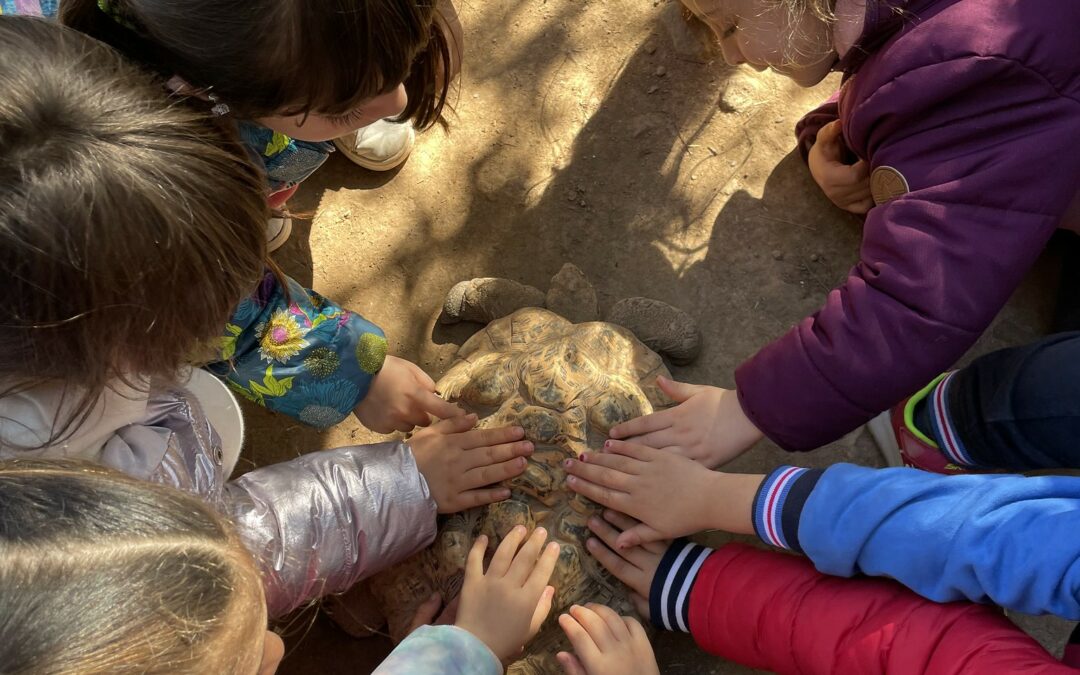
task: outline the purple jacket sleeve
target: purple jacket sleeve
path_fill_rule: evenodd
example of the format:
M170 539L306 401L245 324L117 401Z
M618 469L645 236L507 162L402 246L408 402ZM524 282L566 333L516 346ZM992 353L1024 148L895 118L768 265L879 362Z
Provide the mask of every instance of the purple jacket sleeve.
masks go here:
M818 132L827 124L839 119L839 90L817 108L803 116L797 124L795 130L799 151L804 161L808 159L810 149L816 141Z
M236 525L242 539L261 565L270 617L278 617L321 596L345 591L359 580L401 560L430 544L436 532L436 505L406 443L385 443L323 451L304 455L293 460L257 469L226 485L223 508Z
M1012 59L973 58L930 65L901 75L865 95L862 108L845 127L845 136L860 155L872 157L872 167L893 166L907 179L910 192L869 212L858 263L841 286L830 293L823 307L739 367L735 379L744 411L763 433L787 450L809 450L836 439L918 389L962 355L977 339L1030 268L1067 209L1080 184L1080 157L1074 142L1080 135L1080 103L1059 93L1047 79ZM948 81L949 87L927 87L927 81Z

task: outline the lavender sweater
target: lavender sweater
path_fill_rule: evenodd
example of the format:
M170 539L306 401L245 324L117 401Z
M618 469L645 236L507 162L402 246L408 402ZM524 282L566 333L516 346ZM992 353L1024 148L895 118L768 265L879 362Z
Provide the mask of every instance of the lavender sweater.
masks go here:
M874 168L893 167L907 179L908 193L872 209L866 219L859 261L843 284L829 294L823 307L737 368L736 382L744 412L769 438L788 450L809 450L836 439L909 395L952 364L975 342L1011 294L1069 211L1080 187L1080 54L1074 29L1080 26L1080 2L1056 0L868 0L865 27L859 40L838 64L846 76L838 99L809 114L798 126L801 148L809 148L822 124L840 118L847 147Z

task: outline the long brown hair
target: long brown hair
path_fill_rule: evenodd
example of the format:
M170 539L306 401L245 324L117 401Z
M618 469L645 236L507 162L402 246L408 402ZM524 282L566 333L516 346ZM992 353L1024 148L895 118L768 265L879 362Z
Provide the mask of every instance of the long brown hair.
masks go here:
M266 205L263 180L236 140L209 117L165 97L161 85L104 45L80 33L38 18L0 16L0 247L0 396L50 381L65 382L70 397L63 408L85 414L113 380L127 376L174 376L197 347L218 338L235 305L255 288L264 270ZM54 439L63 434L76 420L67 418L54 424Z
M404 81L410 102L398 120L413 120L421 129L434 123L442 112L449 91L450 46L441 21L437 21L435 0L161 0L62 0L59 17L63 23L104 40L168 76L177 75L226 104L236 115L250 119L275 115L316 113L338 115L351 111L363 101L389 91Z
M65 462L0 462L0 665L10 675L47 675L65 673L153 674L254 673L259 663L258 640L265 627L265 602L258 570L230 526L204 502L179 490L131 479L99 467Z

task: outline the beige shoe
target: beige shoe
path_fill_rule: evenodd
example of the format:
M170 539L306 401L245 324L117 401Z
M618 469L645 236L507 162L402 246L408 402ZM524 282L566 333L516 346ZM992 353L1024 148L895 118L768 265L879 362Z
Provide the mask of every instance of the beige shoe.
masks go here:
M410 123L393 123L386 120L380 120L370 125L362 128L353 133L334 140L335 147L352 162L364 168L374 171L386 171L394 169L404 163L410 154L415 141L415 131Z
M285 244L291 234L292 226L292 218L283 212L275 211L271 218L268 219L266 227L267 248L267 252L272 252L278 249Z

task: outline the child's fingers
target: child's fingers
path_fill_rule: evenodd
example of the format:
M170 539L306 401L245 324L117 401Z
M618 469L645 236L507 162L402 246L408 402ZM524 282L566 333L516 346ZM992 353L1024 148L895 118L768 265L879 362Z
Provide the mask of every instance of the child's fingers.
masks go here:
M567 652L557 652L556 657L558 662L562 668L564 675L589 675L575 655Z
M462 436L462 446L468 449L478 449L518 441L524 438L524 429L519 426L508 426L499 428L481 429L473 429Z
M506 573L505 577L516 586L523 587L528 579L531 572L535 568L540 551L547 539L547 530L542 527L537 527L532 533L514 556Z
M464 409L454 403L444 400L432 391L423 391L417 397L417 404L420 410L425 416L430 415L443 420L464 416L466 412Z
M601 541L595 537L586 540L586 547L590 554L607 570L614 576L631 589L643 592L647 592L649 580L645 580L643 572Z
M644 523L640 523L619 535L616 541L616 546L621 549L629 548L672 538L671 536L667 536L654 528Z
M626 627L628 633L633 641L637 642L644 641L648 644L648 636L640 622L634 618L629 616L624 616L622 619Z
M617 542L620 531L598 517L592 516L587 523L589 530L599 538L607 548L611 550L634 569L624 571L626 575L635 577L635 583L624 582L633 587L638 585L636 578L647 571L657 567L662 553L654 553L639 546L628 548L619 548ZM646 585L651 579L643 580Z
M674 423L670 413L674 408L639 417L612 427L609 432L609 436L614 439L623 439L637 436L669 427Z
M521 474L527 466L527 460L523 457L515 457L511 454L509 459L497 464L476 468L466 471L463 477L461 487L467 490L493 485Z
M417 432L417 434L423 433L428 434L435 433L446 435L461 433L465 432L473 428L476 423L478 418L475 414L466 414L439 420L430 425L426 431L422 432Z
M615 526L618 531L626 531L640 524L638 521L626 515L610 509L605 509L603 513L603 519ZM640 547L649 553L655 556L662 556L667 549L668 545L664 540L643 543Z
M621 616L612 609L610 607L596 603L588 603L587 607L601 618L607 625L609 631L615 640L621 642L629 639L629 632Z
M630 598L640 616L647 620L651 619L650 606L647 597L635 591L636 592L631 593Z
M644 443L616 440L607 440L604 445L605 453L620 455L636 460L639 472L645 470L641 465L657 458L663 453L655 448L660 446L651 446ZM590 454L590 458L595 455Z
M449 603L445 607L436 620L434 625L453 625L456 621L458 608L460 604L461 595L459 594Z
M548 543L525 583L525 588L531 592L538 588L547 584L558 562L560 550L560 545L556 542Z
M838 119L825 125L818 131L813 148L816 148L821 154L823 158L828 160L837 161L841 158L841 150L840 141L842 134L842 125Z
M466 450L463 460L463 466L465 470L475 470L514 459L516 457L527 457L533 453L534 447L530 441L519 440L485 447L476 447Z
M600 651L593 637L586 628L572 613L574 609L584 609L575 605L571 609L571 613L565 613L559 616L558 622L560 627L567 636L579 660L587 662L594 661L601 655Z
M466 564L466 579L483 577L483 561L488 542L486 535L480 535L474 542L467 557Z
M552 606L555 590L553 586L547 586L543 589L530 622L530 638L539 632L542 625L550 612Z
M701 385L686 383L659 376L658 375L657 380L658 387L673 400L677 403L682 403L707 388L707 385Z
M492 559L487 572L489 576L501 577L505 576L521 543L524 539L527 531L523 525L517 525L503 538Z
M624 512L630 509L631 505L629 494L589 482L571 474L567 479L567 485L571 490L607 507Z
M575 605L568 609L570 613L589 634L599 651L604 652L611 651L614 646L615 639L606 622L598 613L587 607Z
M571 458L564 461L563 466L567 474L580 478L594 484L614 489L621 492L629 492L636 476L618 470L606 468L595 463L586 463Z
M457 513L468 509L495 503L508 499L511 495L511 489L503 487L468 490L460 493L447 504L446 509L439 512L446 513Z
M645 462L625 455L606 452L587 452L580 455L578 460L593 465L603 467L631 475L638 475L644 470ZM608 441L607 444L614 446L619 441Z

